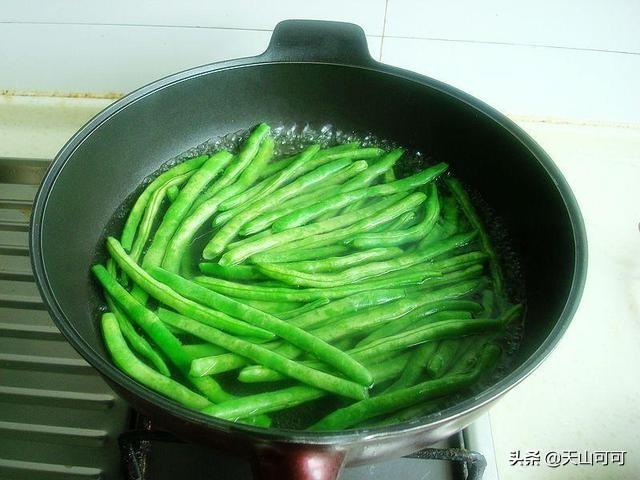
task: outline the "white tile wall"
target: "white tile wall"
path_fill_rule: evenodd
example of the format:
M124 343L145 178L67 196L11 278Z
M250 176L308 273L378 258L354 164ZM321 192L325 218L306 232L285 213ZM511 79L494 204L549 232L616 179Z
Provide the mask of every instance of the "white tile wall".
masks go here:
M640 123L640 97L634 89L640 82L640 0L618 0L513 2L505 0L438 2L431 0L327 0L320 2L239 0L234 2L205 0L140 0L135 2L87 0L5 0L0 11L0 90L98 94L128 91L167 74L204 63L260 53L266 47L273 26L284 18L313 18L356 22L365 29L373 57L438 78L472 93L509 114L559 117L572 119Z
M105 0L4 0L0 17L0 21L28 23L71 23L152 26L187 26L271 30L278 21L289 18L308 19L321 19L358 23L368 34L381 36L384 22L385 0L333 0L311 1L281 0L158 0Z
M502 45L466 42L392 38L384 37L382 61L425 74L451 84L485 101L503 112L536 116L620 122L640 122L640 95L636 92L640 81L640 55L631 55L527 46Z
M635 52L640 52L640 36L637 29L640 24L640 3L636 0L549 0L527 1L499 0L457 0L453 1L429 0L389 0L385 34L392 36L462 40L477 42L498 42L514 44L527 44Z

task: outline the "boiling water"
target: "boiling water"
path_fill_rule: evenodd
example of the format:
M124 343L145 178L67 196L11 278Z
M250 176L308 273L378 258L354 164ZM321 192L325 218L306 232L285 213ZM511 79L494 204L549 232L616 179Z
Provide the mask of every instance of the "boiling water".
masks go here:
M387 150L399 146L393 142L368 134L360 134L342 131L328 124L316 130L305 125L282 125L271 128L276 145L274 157L278 159L297 153L311 144L320 144L323 148L356 141L363 146L376 146ZM468 188L471 199L484 221L500 260L505 278L505 287L511 303L524 303L525 291L519 256L513 247L507 227L478 193ZM104 232L118 235L134 201L148 183L159 174L185 159L204 154L209 154L224 149L235 152L250 133L246 130L232 133L220 138L211 139L187 151L164 164L156 173L145 180L137 191L128 198L118 210ZM350 402L331 396L284 411L270 414L275 426L281 428L302 429L312 424L334 409ZM492 374L464 394L450 397L450 406L494 383L509 372L522 339L524 330L524 314L521 320L512 324L502 339L503 354ZM226 390L233 394L244 395L283 388L292 384L286 381L268 384L247 384L236 381L237 370L216 376ZM438 161L425 153L417 150L407 150L394 169L399 179ZM191 263L196 268L202 249L214 232L208 221L196 236L190 248ZM186 337L184 343L201 343L198 339ZM471 299L480 300L481 295L476 295Z

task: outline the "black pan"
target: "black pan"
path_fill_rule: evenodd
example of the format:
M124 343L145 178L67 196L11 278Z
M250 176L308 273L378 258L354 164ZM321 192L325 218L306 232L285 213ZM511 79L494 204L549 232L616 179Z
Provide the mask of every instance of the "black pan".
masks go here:
M42 296L56 324L71 343L133 407L149 415L157 423L184 439L253 456L261 477L334 479L342 465L354 465L407 454L444 438L468 425L542 362L560 339L577 307L585 279L587 250L584 226L576 201L560 172L542 148L512 122L481 101L436 80L376 62L369 55L363 31L356 25L313 21L285 21L276 26L268 50L260 56L203 66L161 79L117 101L86 124L62 149L48 171L35 201L30 240L33 268ZM428 153L434 160L448 162L457 176L481 197L507 227L514 249L520 252L520 268L526 291L526 327L522 346L509 373L502 380L478 394L439 413L389 427L331 433L261 429L220 420L184 408L133 381L114 366L105 351L97 325L97 308L103 300L89 273L90 265L103 255L105 227L124 200L149 175L174 156L210 138L250 127L262 121L272 124L307 124L316 127L329 123L345 131L367 132Z

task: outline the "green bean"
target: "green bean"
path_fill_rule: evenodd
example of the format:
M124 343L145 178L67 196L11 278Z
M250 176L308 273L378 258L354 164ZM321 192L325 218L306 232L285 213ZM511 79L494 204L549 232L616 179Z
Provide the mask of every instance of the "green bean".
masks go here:
M278 314L298 308L302 304L298 302L279 302L265 301L245 299L235 299L241 302L254 308L272 314Z
M392 166L391 168L390 168L384 172L384 182L386 183L390 183L396 180L397 179L394 170Z
M212 405L207 399L168 377L155 371L136 358L134 354L130 351L118 326L118 322L112 313L103 313L101 323L101 328L106 347L111 355L116 366L139 383L187 407L199 410Z
M109 294L105 292L105 297L108 308L114 315L117 321L121 331L132 349L150 361L157 371L164 375L169 376L170 372L166 364L162 358L148 342L146 339L137 332L126 315ZM116 264L112 258L109 258L107 262L107 271L113 278L117 278Z
M350 160L337 160L319 167L311 172L300 177L285 187L279 190L258 205L254 205L251 209L244 210L230 220L218 231L204 248L203 255L205 259L211 259L216 257L223 252L227 244L235 237L242 226L262 213L278 205L287 199L293 197L306 188L311 185L317 184L323 180L330 174L344 168L349 165Z
M199 377L221 373L244 367L250 363L245 357L231 353L224 353L215 355L198 358L192 361L189 375L193 377ZM165 314L160 311L160 318Z
M223 173L219 180L210 186L202 194L195 204L197 206L215 195L220 191L235 182L238 177L252 161L258 152L262 142L267 138L270 132L270 128L267 124L262 123L253 130L244 143L236 158L235 162L228 167Z
M399 318L427 304L461 297L474 291L478 286L478 281L473 280L460 283L450 287L419 295L402 298L398 300L381 306L372 311L366 310L339 320L331 324L312 331L313 335L326 341L333 341L347 336L366 331ZM377 345L378 340L369 345Z
M344 396L351 398L360 399L367 397L367 389L359 384L307 367L300 363L288 359L260 346L230 335L192 320L186 317L164 310L163 321L170 324L204 340L222 347L232 352L245 357L282 373L303 383Z
M269 177L277 173L297 159L298 154L296 154L291 156L274 162L268 165L261 176L261 178ZM356 149L359 147L359 143L353 142L324 149L318 153L332 160L336 159L335 154L337 154Z
M166 364L162 358L147 341L145 338L138 334L126 316L113 300L109 294L105 294L106 301L110 311L112 312L117 321L121 331L133 349L141 355L150 361L158 372L166 376L170 376L170 372Z
M321 325L334 318L354 314L370 307L382 305L404 297L406 293L401 289L365 291L330 303L318 309L299 316L290 320L290 323L298 327L307 329ZM244 366L246 359L231 355L221 355L207 359L201 359L196 367L198 372L206 371L210 374L220 373ZM280 349L279 353L294 356L300 352L293 346L282 347L277 341L261 345L265 348L274 349ZM192 363L192 372L195 367Z
M492 246L489 236L480 218L471 203L467 194L462 187L459 181L449 177L446 182L451 191L455 196L462 210L472 226L479 234L480 243L482 244L483 249L489 258L489 267L496 297L496 300L499 306L504 306L506 302L503 283L503 275L495 251Z
M417 241L425 237L432 229L439 216L440 208L436 186L431 183L425 206L425 212L423 220L418 224L403 230L392 230L376 233L366 233L357 235L353 240L354 247L361 249L366 249L380 247L396 246Z
M318 235L313 238L303 238L288 244L283 248L304 248L317 247L331 244L351 238L360 233L366 232L380 225L390 222L404 213L413 209L424 202L426 196L420 192L415 192L404 197L404 193L397 194L403 198L390 207L368 218L365 218L347 227ZM385 202L398 197L395 194L373 204L376 208ZM350 215L365 212L366 207L358 212L353 212L340 217L347 217ZM295 232L298 229L291 229L287 231Z
M427 363L435 353L438 346L438 342L428 342L416 347L412 353L406 367L398 379L394 383L389 386L385 392L390 392L413 386L417 383L421 375L424 371Z
M240 230L240 234L244 236L250 235L263 230L271 226L274 221L283 216L305 206L311 205L317 202L319 198L324 198L328 193L333 191L336 185L339 185L367 169L367 162L362 159L353 163L347 167L334 173L321 183L307 189L305 194L296 196L284 202L279 206L261 214L257 217L249 222ZM220 218L220 222L224 223L225 218ZM228 214L231 217L230 211L220 215Z
M279 312L276 316L281 319L285 320L290 319L295 319L307 313L316 311L320 308L330 303L329 299L324 298L320 298L314 301L309 302L297 308L281 312ZM290 323L295 325L297 322L290 321Z
M443 340L438 343L437 350L428 362L426 366L426 371L429 376L433 378L439 378L445 374L452 366L457 357L467 349L476 339L470 337L467 338Z
M269 230L264 230L260 232L252 235L248 237L233 241L227 245L227 251L232 249L246 244L257 239L266 237L272 234Z
M156 190L151 197L138 228L133 244L130 250L130 256L137 262L140 258L149 238L152 228L162 204L162 203L170 188L178 186L188 179L192 172L177 176L167 181L165 185Z
M404 152L404 149L394 149L384 155L381 159L370 166L364 171L342 186L340 191L345 192L362 188L369 185L377 177L392 169L396 162L400 159Z
M259 263L281 263L298 262L308 260L316 260L339 255L348 252L349 248L343 245L329 245L329 246L312 249L286 251L273 253L269 252L259 253L251 257L252 262Z
M238 318L258 327L269 331L332 366L350 378L366 386L370 385L373 379L367 369L340 350L319 339L315 336L285 321L220 294L210 290L170 272L155 267L150 273L158 280L189 299Z
M243 226L239 233L244 236L253 235L256 233L268 228L277 219L304 206L313 204L333 190L336 186L366 170L368 166L366 161L362 160L357 160L347 167L334 173L329 176L322 182L305 189L306 194L298 195L282 203L281 205L263 213ZM233 216L234 211L229 211L225 212L215 219L221 224L224 223Z
M376 357L386 352L398 350L429 341L437 340L459 336L497 331L504 328L506 324L512 320L513 316L519 314L519 309L511 308L496 319L467 319L459 320L451 319L427 324L414 329L385 338L379 339L365 346L358 347L350 351L350 355L356 355L359 359Z
M492 346L483 351L481 360L476 368L471 373L446 376L440 379L430 380L411 387L387 393L358 402L346 407L336 410L309 428L311 431L340 430L348 428L365 420L406 407L464 389L474 383L484 371L492 367L501 353L499 348Z
M196 283L218 292L238 298L272 301L310 302L320 298L337 299L358 293L371 290L386 289L390 286L386 279L363 282L351 285L331 288L318 288L298 289L278 287L270 287L247 285L209 277L200 276L193 279ZM404 278L395 280L394 288L404 285L426 285L425 276L421 273L414 273Z
M358 342L358 347L367 345L377 340L386 338L401 332L414 325L420 319L426 317L430 319L443 319L443 317L450 318L446 313L461 311L470 312L475 312L479 311L480 305L473 301L458 299L448 299L440 301L430 302L424 305L405 316L393 322L386 324L372 332L363 339ZM475 282L468 285L473 288L466 291L466 295L473 293L481 283ZM463 318L459 316L455 318Z
M444 299L455 298L469 293L477 288L478 282L464 282L458 285L437 291L430 294L400 299L383 305L373 310L365 310L355 314L345 316L311 331L314 336L325 341L333 342L365 332L385 324L397 322L407 315L420 308L433 302L438 302ZM303 352L289 343L276 348L276 352L289 358L295 358ZM354 352L360 352L357 348Z
M366 170L353 179L355 180L344 185L340 193L357 189L367 186L373 182L375 178L382 174L386 176L388 172L393 171L393 166L399 159L402 155L403 149L396 149L386 155L379 161L370 166ZM359 210L365 205L367 199L361 199L350 204L342 210L343 214ZM302 204L299 208L303 208Z
M405 254L388 260L368 263L363 265L357 266L335 273L309 273L301 272L287 268L284 264L257 264L258 270L270 277L291 285L315 287L332 287L352 283L410 267L416 265L420 265L425 276L435 276L439 271L431 270L429 265L422 266L421 264L442 254L468 244L475 237L475 233L456 236L438 243L421 251Z
M226 264L237 264L257 253L279 247L285 246L288 251L305 249L306 247L290 249L290 244L300 240L314 237L326 232L339 231L350 225L356 224L364 218L374 216L387 209L395 203L404 198L404 194L399 194L381 200L359 211L329 219L270 235L229 251L222 256L220 263ZM330 242L329 245L335 242Z
M200 344L183 345L183 350L193 359L222 354L226 352L225 350L215 345L207 343L203 343Z
M348 296L329 303L322 307L292 319L291 323L301 328L306 329L320 325L337 317L354 314L368 308L385 304L405 297L405 291L402 289L394 288L390 289L365 291Z
M399 248L391 247L389 248L375 248L368 250L353 253L349 255L338 257L329 257L321 260L305 261L286 263L277 263L279 265L292 270L308 273L334 271L356 266L368 262L385 260L396 257L404 252ZM254 263L258 263L258 268L260 264L253 257Z
M159 301L182 313L209 325L221 328L231 333L259 338L269 339L275 337L272 333L231 317L221 312L204 307L178 294L170 288L155 279L139 266L129 257L115 238L109 237L107 241L107 249L119 266L140 288Z
M419 249L424 248L430 244L446 238L456 233L457 233L459 224L459 211L457 202L454 197L447 196L442 200L441 217L433 228L419 243L417 247Z
M245 397L241 399L220 404L215 408L209 407L204 412L227 419L241 418L252 413L267 413L281 410L325 396L326 393L313 388L299 386ZM408 356L404 355L371 367L373 368L377 384L397 376L406 363Z
M416 174L389 184L382 184L371 187L360 188L355 190L347 190L345 186L358 179L358 176L340 188L336 189L335 195L312 205L293 212L277 220L272 226L272 231L276 233L305 224L326 212L337 210L362 199L388 195L409 191L432 181L447 170L448 166L442 163ZM435 219L439 213L439 205L436 194L435 202L432 200L430 212L435 209Z
M400 374L406 366L409 357L409 353L405 353L386 360L383 358L371 360L366 365L370 370L374 378L374 386L395 378ZM272 382L285 380L288 378L277 372L258 365L253 365L243 368L239 373L238 380L244 383L257 383ZM322 370L326 370L328 367L320 362L314 361L302 362L310 367Z
M187 160L173 167L161 174L148 185L136 201L129 214L122 232L121 241L124 247L128 252L131 249L137 229L149 201L154 192L160 188L168 181L174 177L190 172L201 167L204 162L208 159L208 156L205 155Z
M310 160L316 155L320 148L319 145L311 145L298 155L296 159L287 167L272 177L269 177L253 187L254 193L249 190L239 193L227 199L220 204L220 210L223 211L240 206L245 206L252 209L252 204L258 201L273 192L282 185L306 172L310 171L323 163L318 164L314 167L309 165L315 163Z
M235 421L249 415L256 413L265 413L277 411L296 406L322 397L326 395L324 391L316 388L305 386L296 386L276 391L262 393L248 396L235 400L208 407L201 412L223 419Z
M166 194L169 201L173 203L176 199L179 194L179 189L177 185L171 185L167 190Z
M202 190L233 157L230 153L222 151L214 155L205 162L202 167L193 174L181 191L177 199L168 209L160 225L156 231L142 262L143 268L160 265L164 257L167 246L172 237L191 207L196 198Z
M357 427L379 427L398 424L404 422L417 419L438 411L443 410L447 404L445 400L441 398L436 399L420 404L415 405L402 409L383 419L375 420L365 424L357 425Z
M139 325L158 347L184 375L188 375L191 362L189 354L184 351L180 342L165 326L163 322L153 313L131 296L102 265L94 265L91 270L104 288L123 309L129 318ZM212 378L205 377L203 378L189 378L192 384L212 402L217 403L233 398L233 396L225 392Z
M249 186L254 183L260 172L273 155L274 145L273 139L266 137L259 146L255 155L247 157L250 162L242 172L237 181L221 189L197 206L193 210L181 224L172 237L162 264L164 268L174 272L178 272L181 260L185 255L194 236L210 217L216 213L221 202L233 195L244 190ZM244 151L249 153L253 152L253 148ZM230 168L234 170L238 165L237 163Z
M378 157L384 152L378 148L347 149L327 154L326 151L315 151L311 159L304 158L300 155L284 169L277 174L270 178L263 180L260 185L256 185L256 192L252 192L251 202L258 202L272 192L282 185L331 161L342 159L348 159L352 161L356 159ZM221 206L222 211L240 207L244 210L253 206L244 202L247 198L231 198L225 204Z
M416 211L409 211L399 217L393 221L385 225L378 229L372 229L371 232L383 231L387 231L398 230L411 225L417 217Z
M365 280L374 275L359 275L360 270L356 271L357 267L353 267L349 269L334 273L308 273L290 269L283 264L263 265L258 263L257 268L266 275L274 279L293 286L305 286L321 288L325 288L338 287ZM440 271L425 269L420 274L425 278L441 276Z
M223 266L213 262L204 262L199 264L200 271L207 275L230 280L239 280L243 281L250 280L263 280L268 278L256 268L252 266L239 265L233 266Z
M321 181L305 186L303 195L297 193L277 204L272 205L269 209L247 222L240 231L242 235L249 235L268 227L258 218L291 205L295 200L295 205L300 200L308 201L309 198L314 200L320 195L324 195L329 190L331 185L335 185L353 177L366 169L368 165L365 160L359 160L349 164L344 168L330 173ZM212 226L217 227L222 226L235 217L246 211L255 207L255 204L261 204L257 201L247 205L240 205L232 209L222 212L214 218ZM348 162L348 159L344 158L339 160L335 160L331 162L332 164L338 162ZM302 178L297 178L293 183L302 181ZM314 172L310 172L303 176L304 177ZM289 183L286 187L292 188ZM323 165L319 169L328 165Z

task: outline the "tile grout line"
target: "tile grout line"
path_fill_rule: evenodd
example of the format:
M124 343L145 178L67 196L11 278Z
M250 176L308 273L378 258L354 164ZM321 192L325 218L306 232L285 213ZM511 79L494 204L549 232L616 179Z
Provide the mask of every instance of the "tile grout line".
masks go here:
M379 61L382 62L382 59L384 43L385 34L386 30L387 16L389 0L385 0L385 5L383 21L383 25L381 38L380 45Z
M385 1L385 15L381 40L381 50L383 46L385 38L407 40L419 40L486 45L493 45L557 49L579 51L628 55L640 55L640 51L632 51L604 49L543 44L523 43L506 42L482 40L472 40L431 37L408 36L398 35L386 35L386 21L387 9L389 0ZM34 25L73 26L87 26L153 28L191 29L236 31L259 32L269 33L274 29L266 28L230 27L187 25L139 24L124 24L108 23L86 22L34 22L12 21L0 21L0 25ZM379 35L367 34L367 36L377 38ZM381 51L380 59L383 56Z

